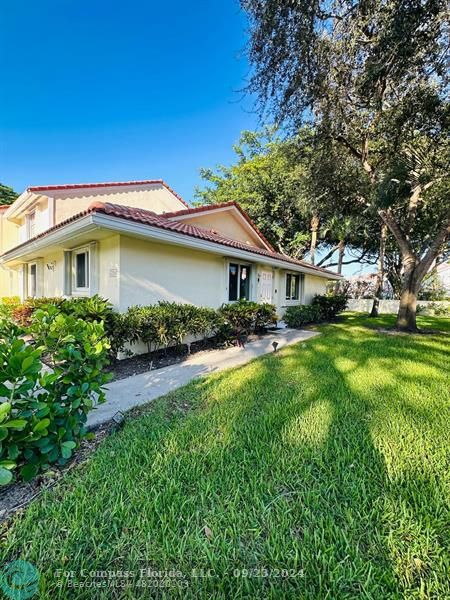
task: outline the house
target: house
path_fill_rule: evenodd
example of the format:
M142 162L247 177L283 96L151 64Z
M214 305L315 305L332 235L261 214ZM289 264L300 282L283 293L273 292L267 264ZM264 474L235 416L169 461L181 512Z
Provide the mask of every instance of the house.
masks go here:
M314 295L326 292L327 281L340 279L337 274L276 252L248 216L236 202L191 208L162 180L139 181L28 187L13 204L0 210L0 296L18 295L22 297L87 296L98 294L110 300L116 309L123 311L135 304L151 304L161 300L181 302L213 307L242 298L275 304L280 315L288 305L310 302Z
M440 264L436 267L436 271L438 279L449 296L450 296L450 261L447 261Z

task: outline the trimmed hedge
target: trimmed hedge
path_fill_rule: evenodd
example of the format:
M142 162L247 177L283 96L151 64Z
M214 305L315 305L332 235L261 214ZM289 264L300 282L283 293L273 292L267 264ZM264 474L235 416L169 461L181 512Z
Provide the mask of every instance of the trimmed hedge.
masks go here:
M331 320L336 317L338 313L346 309L347 299L345 295L326 295L316 295L310 305L300 305L288 307L284 315L284 320L289 327L298 328L306 324L314 323Z
M317 295L313 298L312 305L318 307L320 311L320 318L324 320L330 320L336 317L338 313L344 311L347 306L347 296L343 294L327 294L325 295Z
M271 326L276 325L278 317L277 318L275 306L270 304L260 304L251 301L241 300L237 302L229 304L223 304L218 312L223 320L221 331L222 337L237 338L248 335L255 332L264 331Z
M155 305L130 307L126 313L113 313L111 338L115 352L124 351L126 344L133 344L140 340L147 344L148 352L172 345L181 345L187 336L193 336L203 338L214 335L221 328L221 320L218 314L214 309L199 307L193 305L172 303L162 301ZM191 347L188 343L188 352Z

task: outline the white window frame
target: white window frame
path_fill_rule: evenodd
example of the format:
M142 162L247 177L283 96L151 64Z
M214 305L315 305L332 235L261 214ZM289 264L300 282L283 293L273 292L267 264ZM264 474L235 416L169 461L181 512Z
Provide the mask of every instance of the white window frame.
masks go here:
M304 279L304 274L297 272L286 272L284 280L284 291L285 301L289 303L290 302L301 302L303 297ZM298 277L298 297L293 297L292 292L292 285L293 277ZM289 275L291 278L291 292L288 298L286 293L287 281Z
M90 295L91 283L91 252L89 246L84 246L79 248L72 250L71 256L72 260L72 295L79 295L86 296ZM86 276L86 280L88 285L84 287L77 287L77 256L82 254L86 254L86 260L85 264L87 271Z
M34 209L27 213L25 218L26 220L26 236L27 240L29 240L35 237L36 233L36 209ZM33 233L31 230L32 225L33 227Z
M247 300L251 301L253 298L253 287L254 289L253 281L255 274L255 269L256 265L245 261L233 260L228 260L226 266L226 303L234 303L239 301L240 293L240 271L241 267L245 267L249 268L250 272L249 281L249 297ZM237 300L230 300L230 279L229 281L230 265L238 265L239 271L238 277L238 281Z

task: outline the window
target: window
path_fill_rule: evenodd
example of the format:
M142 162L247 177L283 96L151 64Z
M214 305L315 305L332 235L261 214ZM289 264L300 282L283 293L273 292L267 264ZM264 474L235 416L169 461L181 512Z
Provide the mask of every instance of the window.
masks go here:
M74 262L74 291L87 291L89 288L89 279L90 275L89 270L89 251L86 249L81 249L73 252Z
M250 294L250 277L251 269L249 265L244 265L236 263L229 263L229 301L236 301L240 299L244 299L249 300Z
M286 300L300 300L300 282L303 287L303 275L291 273L287 273L286 276Z
M36 213L34 210L26 215L26 227L27 239L31 239L36 236L35 235L35 231Z
M29 265L29 283L28 296L33 298L36 297L37 287L37 266L35 263Z

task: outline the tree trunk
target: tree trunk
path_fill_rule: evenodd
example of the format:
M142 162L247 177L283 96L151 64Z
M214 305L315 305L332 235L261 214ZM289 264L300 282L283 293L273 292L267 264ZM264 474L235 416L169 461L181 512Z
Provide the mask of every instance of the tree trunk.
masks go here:
M344 240L340 240L338 244L338 256L337 269L337 273L341 275L342 273L342 269L345 252L345 242ZM335 293L339 292L340 283L341 282L337 281L334 287Z
M379 215L386 224L397 241L402 257L402 285L400 297L400 305L397 317L397 329L401 331L417 332L416 317L417 295L424 277L435 260L442 251L443 245L450 235L450 213L435 237L431 242L425 254L420 259L415 252L407 238L389 209L379 211Z
M384 264L385 250L387 234L387 225L384 223L381 224L380 239L379 253L378 262L378 266L376 286L370 317L378 317L379 312L379 305L382 294L383 289L384 275Z
M413 332L418 331L416 320L417 296L421 281L417 279L416 269L414 268L411 272L405 273L400 298L400 304L396 324L398 331Z
M317 243L317 237L319 225L319 218L317 214L313 214L311 218L310 227L311 225L311 233L310 256L310 260L312 264L315 264L315 254Z

